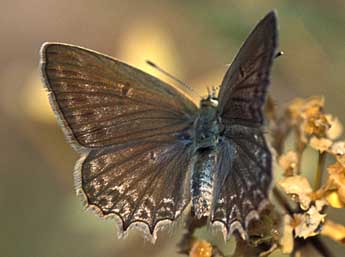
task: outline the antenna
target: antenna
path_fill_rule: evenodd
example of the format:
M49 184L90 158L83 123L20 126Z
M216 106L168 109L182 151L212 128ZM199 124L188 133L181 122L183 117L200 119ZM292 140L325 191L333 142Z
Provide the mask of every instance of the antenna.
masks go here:
M274 58L277 58L285 54L284 53L283 51L278 51L280 52L277 52Z
M193 90L194 89L182 81L178 79L174 76L170 74L161 68L151 61L150 60L146 60L146 63L152 67L156 69L167 76L188 89L193 93L199 97L202 98L202 97Z

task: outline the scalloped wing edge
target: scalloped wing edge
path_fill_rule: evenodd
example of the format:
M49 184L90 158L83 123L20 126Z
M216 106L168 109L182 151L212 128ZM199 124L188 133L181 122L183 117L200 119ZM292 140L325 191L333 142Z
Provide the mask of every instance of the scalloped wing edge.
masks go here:
M153 231L150 231L150 226L146 223L141 221L137 221L131 222L129 226L124 231L123 227L124 223L120 215L116 213L104 214L102 210L96 205L89 203L86 195L82 187L82 166L85 160L88 156L91 150L83 153L77 161L75 165L74 172L74 185L77 196L80 198L84 207L88 211L90 211L98 216L103 219L114 219L117 226L117 234L118 238L123 238L127 237L129 232L133 230L141 231L145 239L153 244L154 244L157 239L157 232L163 230L173 227L173 225L178 224L180 219L183 215L183 210L176 216L174 220L168 219L159 220L154 226Z
M219 231L223 234L224 241L228 241L233 233L237 230L239 234L243 240L248 240L249 238L247 231L247 229L251 222L260 219L260 213L270 205L270 201L267 199L263 199L260 203L257 209L258 210L253 210L249 212L245 219L245 228L239 221L235 221L231 223L229 229L227 229L226 224L222 221L216 220L212 222L211 223L212 229L215 231Z
M237 230L243 240L248 240L248 236L247 229L252 221L259 220L260 218L260 213L268 207L271 203L268 196L267 198L262 200L259 204L257 209L250 211L247 215L245 219L245 227L238 221L231 223L229 230L226 228L226 224L222 221L216 220L210 222L213 230L221 232L225 241L229 240L232 234ZM271 154L271 166L272 168L277 156L277 154L274 148L270 144L268 139L263 131L262 132L265 139L265 143ZM267 192L271 193L273 186L273 171L272 174L272 179L269 186Z

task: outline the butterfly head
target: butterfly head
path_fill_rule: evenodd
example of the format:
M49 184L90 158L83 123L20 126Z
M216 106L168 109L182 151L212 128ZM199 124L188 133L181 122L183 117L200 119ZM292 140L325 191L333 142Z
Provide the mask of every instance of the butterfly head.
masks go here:
M208 88L207 87L208 93L207 97L201 99L200 106L201 107L217 107L218 105L218 99L216 95L217 91L217 89L219 88L215 87L210 88L212 89Z

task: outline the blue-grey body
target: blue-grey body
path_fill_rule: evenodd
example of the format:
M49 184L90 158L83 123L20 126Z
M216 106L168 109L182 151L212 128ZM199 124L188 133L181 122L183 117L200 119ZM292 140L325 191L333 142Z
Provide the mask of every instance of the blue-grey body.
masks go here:
M212 201L214 177L216 170L218 151L218 147L221 129L221 120L217 113L218 100L210 96L206 99L201 100L199 114L194 124L194 148L195 150L192 161L192 176L191 183L192 205L192 212L199 218L203 216L208 216L211 208Z

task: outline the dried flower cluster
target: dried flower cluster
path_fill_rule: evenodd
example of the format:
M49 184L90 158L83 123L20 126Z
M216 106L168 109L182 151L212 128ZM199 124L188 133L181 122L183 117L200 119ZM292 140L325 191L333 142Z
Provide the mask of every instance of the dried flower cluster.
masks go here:
M306 249L308 244L315 248L323 256L330 256L331 254L318 238L325 235L341 243L345 243L345 226L335 223L327 217L327 208L345 208L345 141L338 141L342 133L342 126L338 119L324 112L324 99L320 97L313 97L308 99L296 99L279 115L270 97L266 107L266 112L269 119L269 127L273 149L276 153L276 161L282 172L277 168L274 172L277 179L273 188L271 207L261 214L261 219L253 223L248 231L249 241L243 241L237 237L236 250L230 255L223 254L216 245L202 239L196 238L193 234L196 228L204 226L206 222L193 226L197 223L189 222L189 231L185 236L180 245L186 247L180 252L188 253L190 257L223 256L269 256L274 250L293 256L309 256ZM306 171L302 170L303 154L307 148L312 148L318 156L315 170L307 177ZM288 138L293 138L294 146L289 150L286 143ZM312 166L308 162L308 170ZM314 181L309 181L311 176ZM330 163L327 168L326 163Z
M283 177L276 182L278 188L286 194L297 206L288 213L286 213L284 231L292 237L305 239L319 235L323 235L328 236L339 242L345 242L345 226L337 224L327 218L326 207L341 208L345 206L345 141L335 141L342 135L342 126L338 119L324 112L324 100L320 97L313 97L308 99L297 99L290 104L284 114L286 118L285 124L290 127L284 131L295 131L295 149L291 150L286 153L278 152L278 162L283 171ZM318 161L316 169L312 175L314 182L313 187L301 169L302 157L303 153L307 146L311 147L318 152ZM290 250L282 252L289 253L294 249L294 245L286 246L294 242L290 240L282 243L282 247ZM333 163L325 169L325 163L329 158ZM280 136L282 131L273 130L273 138L277 132ZM322 183L325 170L327 170L327 176Z

